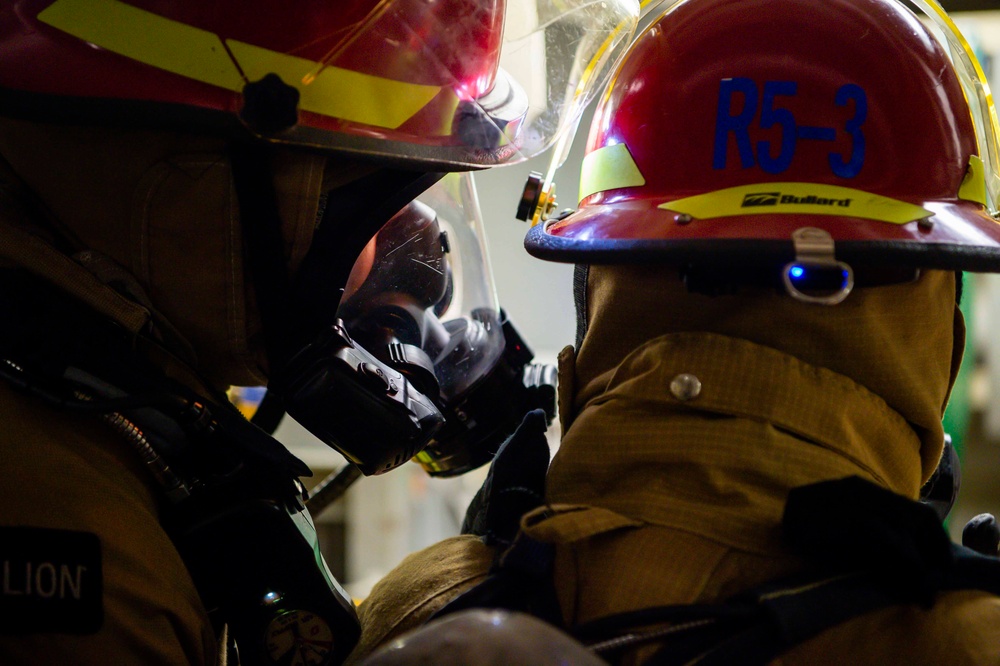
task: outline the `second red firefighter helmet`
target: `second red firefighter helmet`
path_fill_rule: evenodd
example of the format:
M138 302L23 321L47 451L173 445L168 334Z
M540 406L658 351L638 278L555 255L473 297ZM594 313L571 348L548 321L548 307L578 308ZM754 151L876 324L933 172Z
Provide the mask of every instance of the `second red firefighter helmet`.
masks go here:
M1000 272L1000 227L990 210L997 203L996 118L983 73L967 44L937 2L923 3L931 20L922 20L896 0L691 0L675 3L637 39L615 73L593 119L582 170L579 210L531 229L526 244L530 253L545 259L593 264L644 261L710 265L775 264L786 267L785 281L802 276L795 260L841 267L846 285L850 264L891 264L910 267Z

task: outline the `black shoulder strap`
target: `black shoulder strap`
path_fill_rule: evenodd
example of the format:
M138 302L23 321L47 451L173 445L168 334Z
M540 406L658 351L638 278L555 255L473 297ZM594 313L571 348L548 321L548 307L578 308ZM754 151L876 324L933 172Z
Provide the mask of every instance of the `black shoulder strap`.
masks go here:
M467 608L488 607L528 612L565 629L599 655L613 662L624 652L643 645L657 644L661 647L645 662L647 666L709 666L766 664L796 646L841 623L879 609L908 604L931 608L938 593L957 590L983 590L1000 596L1000 558L988 557L951 542L932 509L854 477L793 489L786 506L783 527L788 544L810 567L805 573L757 587L719 604L662 606L612 615L581 625L567 628L560 614L551 577L552 547L519 535L512 546L505 551L487 580L451 602L437 616Z
M783 525L787 542L812 568L808 573L752 589L724 603L705 606L667 606L611 617L576 628L573 633L600 653L609 657L640 644L659 643L662 647L646 662L649 666L748 664L764 664L829 628L878 609L907 604L931 607L938 593L955 590L977 589L1000 595L1000 559L984 556L951 542L932 509L855 477L795 489L788 498ZM661 626L669 621L669 627L635 631L634 626Z
M736 663L749 665L766 664L796 646L843 622L880 609L908 603L884 585L878 574L866 572L811 579L803 577L756 589L726 603L712 606L679 606L644 610L642 620L673 623L658 634L651 630L645 633L632 631L628 640L592 642L596 627L592 624L577 629L576 636L605 656L645 643L660 642L661 648L644 663L648 666L721 666ZM954 545L954 565L937 577L936 585L939 592L974 589L1000 594L1000 561ZM606 617L603 621L605 630L611 624Z

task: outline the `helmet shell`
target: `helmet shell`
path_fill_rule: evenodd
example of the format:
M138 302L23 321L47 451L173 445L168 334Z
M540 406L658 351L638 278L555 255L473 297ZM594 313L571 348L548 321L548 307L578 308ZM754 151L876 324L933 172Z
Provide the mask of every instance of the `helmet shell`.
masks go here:
M1000 226L986 211L975 127L954 67L940 43L909 10L893 0L687 0L670 9L639 37L616 72L591 125L578 211L529 233L528 250L542 258L593 263L650 260L767 262L792 258L791 233L806 226L826 230L835 241L838 258L849 261L875 260L927 267L1000 270Z

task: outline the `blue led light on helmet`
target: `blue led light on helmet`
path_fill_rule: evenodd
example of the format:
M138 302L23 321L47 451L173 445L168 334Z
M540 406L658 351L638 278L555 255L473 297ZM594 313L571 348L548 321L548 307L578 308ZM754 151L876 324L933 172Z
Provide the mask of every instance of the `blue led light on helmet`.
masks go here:
M806 267L800 264L792 264L788 269L788 275L793 280L802 280L809 277ZM840 272L843 282L845 285L851 277L851 275L848 270L842 268ZM828 267L822 267L825 269Z

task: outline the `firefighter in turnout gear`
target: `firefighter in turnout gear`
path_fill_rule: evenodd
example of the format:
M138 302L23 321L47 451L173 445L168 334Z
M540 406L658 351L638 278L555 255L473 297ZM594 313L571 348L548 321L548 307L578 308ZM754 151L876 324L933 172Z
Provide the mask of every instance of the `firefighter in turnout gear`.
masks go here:
M5 464L0 507L0 662L99 664L339 664L352 649L359 633L354 603L326 568L299 479L312 472L269 434L288 413L365 475L386 472L416 456L431 474L456 474L486 462L532 401L520 374L532 355L504 346L515 334L496 303L472 181L464 172L519 162L550 146L573 123L624 50L639 15L634 0L601 3L470 0L348 0L294 8L272 1L200 3L135 0L23 0L0 8L0 339L0 453ZM259 413L248 422L226 398L230 387L268 387ZM496 413L457 423L456 410L475 414L486 402L500 406ZM546 63L527 65L525 48ZM421 237L390 259L388 251Z
M397 638L389 650L400 652L411 639L401 630L423 624L419 647L435 624L486 606L530 613L561 628L611 664L988 664L1000 658L1000 584L996 560L950 543L937 513L917 499L941 462L946 440L941 419L966 346L959 302L964 272L1000 272L996 117L985 76L963 37L936 2L919 0L920 16L896 0L688 0L673 3L634 41L602 97L587 140L578 208L547 219L545 201L537 208L525 247L536 258L576 264L577 341L560 355L559 398L562 443L546 471L541 421L527 422L500 452L466 522L469 533L415 554L381 582L362 606L363 646Z

